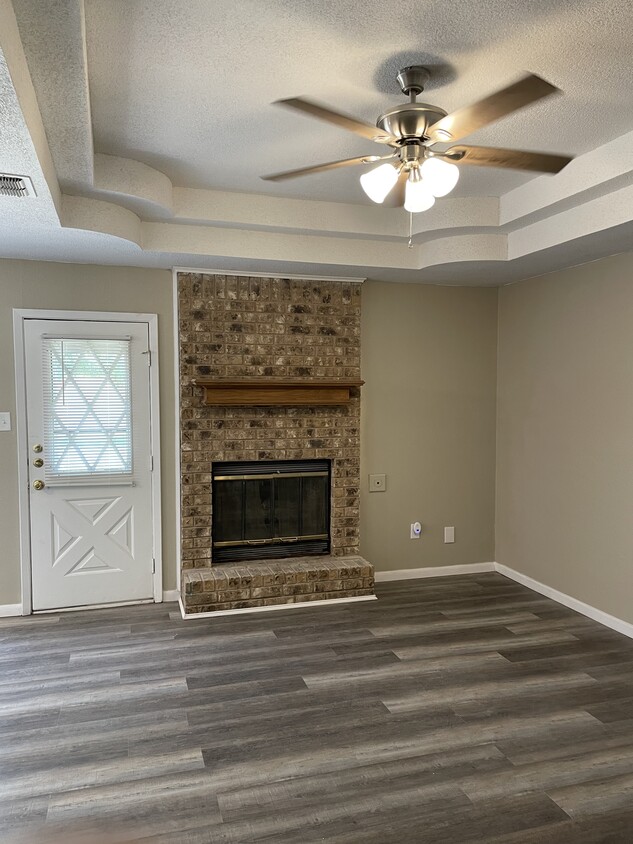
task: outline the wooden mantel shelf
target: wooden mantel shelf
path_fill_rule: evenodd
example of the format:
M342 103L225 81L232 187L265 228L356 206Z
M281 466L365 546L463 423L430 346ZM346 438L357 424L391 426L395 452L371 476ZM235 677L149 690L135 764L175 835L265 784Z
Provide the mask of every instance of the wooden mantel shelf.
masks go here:
M206 405L221 406L331 406L347 404L351 399L350 390L362 386L365 381L344 379L333 381L320 380L312 381L261 379L254 380L193 380L193 385L205 388L204 401Z

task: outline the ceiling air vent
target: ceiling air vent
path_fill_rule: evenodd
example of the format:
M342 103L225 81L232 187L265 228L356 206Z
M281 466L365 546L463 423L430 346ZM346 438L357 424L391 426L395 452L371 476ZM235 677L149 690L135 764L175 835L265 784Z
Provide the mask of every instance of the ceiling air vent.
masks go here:
M19 176L0 173L0 196L20 198L35 196L33 185L29 177L25 176Z

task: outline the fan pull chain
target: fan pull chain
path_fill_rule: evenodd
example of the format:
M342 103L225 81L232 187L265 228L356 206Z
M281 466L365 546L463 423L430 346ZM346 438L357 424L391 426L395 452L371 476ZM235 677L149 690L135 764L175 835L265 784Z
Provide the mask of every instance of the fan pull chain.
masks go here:
M409 229L408 248L412 248L413 247L412 236L412 232L413 214L411 211L409 214Z

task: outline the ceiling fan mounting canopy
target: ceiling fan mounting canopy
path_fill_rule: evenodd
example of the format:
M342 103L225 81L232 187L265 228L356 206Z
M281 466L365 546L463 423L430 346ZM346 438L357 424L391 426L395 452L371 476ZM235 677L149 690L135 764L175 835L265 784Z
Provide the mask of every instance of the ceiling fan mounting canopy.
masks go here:
M431 75L430 70L422 65L411 65L399 71L397 78L401 91L409 97L409 102L397 105L380 115L375 126L301 97L278 100L275 104L296 110L339 127L392 149L386 156L366 155L264 176L266 180L279 181L354 165L396 161L378 168L388 176L391 167L397 170L396 184L386 192L390 194L388 204L401 205L405 202L405 182L409 179L411 192L420 182L420 171L424 182L424 163L435 159L444 160L444 164L436 162L431 169L426 168L427 174L436 173L435 168L443 169L445 174L450 170L449 162L454 171L450 179L453 187L457 180L456 164L497 167L536 172L557 173L571 161L571 157L540 152L465 145L435 149L435 145L457 141L498 120L543 98L560 92L558 88L535 74L527 74L514 83L474 103L449 114L438 106L417 102L417 97L424 89ZM439 191L434 196L442 196L447 193Z
M431 76L431 71L426 67L419 65L411 65L400 70L396 77L402 93L408 96L412 94L419 95L423 91Z

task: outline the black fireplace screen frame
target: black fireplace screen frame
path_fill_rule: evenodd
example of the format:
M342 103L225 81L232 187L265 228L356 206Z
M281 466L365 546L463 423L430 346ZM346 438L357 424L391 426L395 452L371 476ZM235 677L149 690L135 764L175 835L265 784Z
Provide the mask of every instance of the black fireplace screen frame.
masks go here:
M215 563L296 556L329 554L330 548L331 490L331 461L323 459L306 460L281 460L216 462L212 464L213 517L212 522L212 558Z

